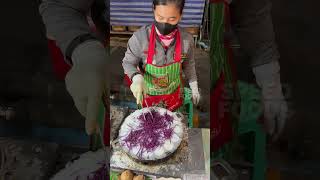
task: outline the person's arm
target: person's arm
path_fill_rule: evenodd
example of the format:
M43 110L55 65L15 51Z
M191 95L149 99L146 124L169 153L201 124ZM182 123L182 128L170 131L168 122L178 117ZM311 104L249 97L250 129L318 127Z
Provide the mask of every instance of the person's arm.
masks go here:
M191 35L189 38L189 48L187 57L188 57L182 64L182 68L185 76L187 80L192 91L192 95L194 104L198 104L200 100L200 95L198 86L196 70L196 66L194 54L194 41Z
M196 67L194 53L194 41L192 37L190 37L190 39L189 48L187 56L188 58L182 64L182 68L186 78L189 84L197 81Z
M133 77L139 73L137 68L138 68L139 63L141 60L142 49L141 49L139 41L136 35L134 34L129 40L127 46L127 52L126 50L125 56L122 61L122 65L124 70L124 72L132 81Z
M96 38L94 36L90 29L87 19L87 15L91 7L93 0L43 0L39 9L46 27L48 37L56 41L61 50L66 57L68 63L72 64L72 67L65 77L66 87L72 98L79 112L86 118L85 125L87 134L90 135L97 132L97 120L100 106L102 102L102 96L104 93L108 94L108 77L107 64L108 60L107 51L103 44Z
M76 38L84 35L89 34L93 35L90 29L87 19L87 15L90 10L93 0L43 0L39 8L39 10L46 28L48 38L55 40L65 56L67 50L70 46L70 45ZM68 55L71 56L71 54Z
M242 50L250 57L251 61L251 66L253 67L269 63L273 61L278 61L279 57L280 57L275 40L275 36L273 26L271 14L271 4L269 0L234 0L231 5L231 14L233 25L233 29L236 34L240 44Z
M133 35L129 40L127 46L127 50L123 59L122 64L124 71L125 74L129 77L132 82L131 86L130 84L130 89L136 99L136 103L138 104L142 104L143 99L146 94L147 94L147 90L146 86L144 82L144 78L140 73L137 68L142 59L141 56L143 50L142 49L140 45L141 43L138 39L135 33Z
M287 104L283 95L281 82L280 79L280 66L278 60L280 57L276 44L271 14L271 4L269 0L235 0L231 11L235 24L234 28L239 40L241 48L251 59L251 64L257 83L262 90L262 96L264 104L264 116L266 120L265 123L268 133L274 136L273 138L277 139L284 127L287 116L288 109Z

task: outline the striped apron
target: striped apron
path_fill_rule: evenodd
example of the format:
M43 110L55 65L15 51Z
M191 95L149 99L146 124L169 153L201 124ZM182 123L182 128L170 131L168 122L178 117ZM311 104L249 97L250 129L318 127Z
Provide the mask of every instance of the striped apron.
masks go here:
M181 32L177 31L176 36L176 42L175 49L174 62L172 63L161 66L157 66L152 64L155 52L156 36L155 25L153 24L152 26L148 51L147 62L144 69L144 79L147 89L147 95L143 102L143 107L150 106L155 106L162 103L168 110L173 111L177 110L183 103L183 98L181 90L183 90L181 80L182 76L181 52L181 40L180 33Z
M240 110L235 101L239 98L239 90L236 82L235 71L232 61L232 53L228 41L224 36L226 31L230 28L229 15L229 2L226 0L211 0L211 11L212 9L211 18L213 23L211 25L211 50L210 55L212 59L211 66L211 89L210 100L211 112L210 110L211 120L210 124L211 132L211 149L215 152L219 151L233 140L236 135ZM230 104L226 109L226 104Z

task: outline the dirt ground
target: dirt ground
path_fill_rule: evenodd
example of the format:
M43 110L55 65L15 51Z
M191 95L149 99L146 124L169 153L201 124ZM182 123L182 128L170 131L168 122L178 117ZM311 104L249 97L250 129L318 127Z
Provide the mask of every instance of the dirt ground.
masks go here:
M197 71L198 81L201 97L200 104L196 107L199 111L199 127L209 127L210 125L209 120L210 98L210 64L209 53L196 47L195 51L196 71ZM121 64L123 58L127 47L127 42L130 36L125 37L112 37L110 42L111 48L111 60L109 70L110 68L111 80L111 91L114 92L119 92L119 91L123 92L124 89L120 90L122 88L126 88L124 81L124 73ZM127 96L132 96L131 93L127 93L126 92ZM129 92L129 90L124 91Z

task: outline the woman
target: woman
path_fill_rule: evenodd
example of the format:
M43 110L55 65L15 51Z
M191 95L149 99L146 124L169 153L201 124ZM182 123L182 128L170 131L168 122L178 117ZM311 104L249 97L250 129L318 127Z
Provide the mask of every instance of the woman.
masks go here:
M137 100L137 104L141 104L144 107L163 103L167 109L173 111L178 109L183 103L183 97L182 72L184 73L192 91L193 103L198 104L200 97L198 87L193 50L193 37L178 25L181 19L185 1L183 0L154 0L153 3L154 16L155 20L153 24L149 25L143 27L133 34L128 43L128 48L122 63L125 73L132 81L130 88Z

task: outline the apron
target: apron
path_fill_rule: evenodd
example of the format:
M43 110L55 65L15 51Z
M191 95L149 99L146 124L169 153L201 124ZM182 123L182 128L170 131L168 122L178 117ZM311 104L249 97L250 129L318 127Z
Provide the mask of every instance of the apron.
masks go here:
M59 47L57 46L55 41L50 39L48 39L48 48L52 63L53 69L55 75L58 80L64 80L66 75L70 69L72 67L68 64L67 64L64 58L64 56Z
M142 105L144 107L152 106L156 106L163 103L164 107L173 112L183 105L182 87L182 80L181 48L181 40L180 33L181 32L177 31L176 36L176 41L174 58L174 62L172 63L161 66L157 66L152 64L155 52L156 36L155 26L153 23L151 30L150 36L150 40L148 50L147 62L144 69L144 79L147 89L147 95L144 99Z
M230 28L229 15L229 3L225 0L212 0L211 5L212 13L211 18L213 22L211 26L212 31L211 34L211 45L212 49L210 55L213 58L211 66L212 73L211 80L212 82L211 87L210 104L211 108L210 112L211 118L210 126L212 135L211 136L211 148L214 153L219 151L233 140L236 135L237 124L238 120L238 110L234 103L238 95L237 84L236 86L235 68L232 62L232 52L229 43L225 37L225 32ZM225 106L226 103L230 104L231 101L231 104L226 110ZM226 90L230 90L228 96L226 96ZM227 85L230 89L226 89Z

